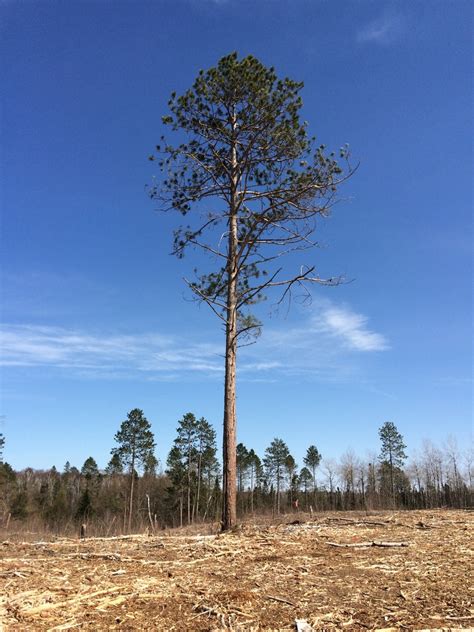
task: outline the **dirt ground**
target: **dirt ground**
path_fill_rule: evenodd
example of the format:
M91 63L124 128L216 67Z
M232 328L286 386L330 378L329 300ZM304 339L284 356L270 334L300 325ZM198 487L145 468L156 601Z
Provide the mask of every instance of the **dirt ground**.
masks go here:
M155 536L140 535L118 538L60 539L53 541L16 541L15 535L0 544L0 629L34 631L88 629L95 631L112 630L231 630L240 631L275 630L381 630L474 629L472 528L474 511L432 511L369 513L344 513L309 516L291 515L281 524L247 525L227 534L192 535L171 531Z

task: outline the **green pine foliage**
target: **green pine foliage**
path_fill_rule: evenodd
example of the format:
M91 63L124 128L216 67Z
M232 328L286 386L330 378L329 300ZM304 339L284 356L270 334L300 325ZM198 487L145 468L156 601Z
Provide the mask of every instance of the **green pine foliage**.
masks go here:
M128 531L131 532L135 513L134 500L135 484L138 468L145 468L151 464L156 468L156 460L152 460L154 456L155 441L150 422L146 418L142 410L135 408L128 413L127 419L123 421L115 437L118 446L111 451L112 457L116 457L116 461L128 470L130 484L128 502L128 515L127 519Z
M405 451L406 446L400 433L393 422L386 421L379 430L379 437L382 445L379 457L381 464L381 470L382 484L387 487L386 481L388 478L389 484L389 488L393 503L395 502L396 488L403 484L403 479L400 475L401 469L407 457Z
M114 437L119 446L111 451L112 457L116 456L124 468L136 468L144 465L147 459L153 454L155 446L154 436L151 430L151 425L144 415L142 410L136 408L129 412L126 420L122 422L121 427Z
M185 522L189 524L208 515L212 502L216 500L213 490L214 482L219 470L216 454L216 433L207 420L203 418L197 419L193 413L186 413L179 422L176 438L167 459L167 474L170 480L170 485L168 489L168 504L181 525Z
M240 59L235 51L220 60L214 68L200 72L192 87L180 96L173 92L168 103L170 114L162 116L162 122L180 137L180 142L174 145L163 136L150 160L156 161L164 175L162 180L147 189L151 198L158 201L162 210L175 210L182 216L189 216L189 223L175 230L174 253L183 258L186 249L200 247L223 262L216 270L197 276L189 285L198 299L206 302L222 315L227 289L228 254L217 245L229 219L229 205L235 180L239 186L237 213L239 243L237 297L240 333L258 332L261 324L245 309L265 298L266 291L280 283L281 266L272 271L271 265L277 257L269 251L290 251L301 242L307 248L311 243L310 236L316 226L311 222L315 217L328 215L339 183L346 178L334 152L327 153L324 146L308 135L307 124L300 119L302 82L278 77L273 67L268 68L252 55ZM297 278L298 285L306 280L334 284L337 280L315 278L313 266L309 265ZM201 205L208 199L220 200L217 211L209 211L209 204ZM348 163L348 147L341 147L337 157ZM232 154L233 145L236 149L234 169Z
M276 512L280 514L281 499L280 492L282 488L285 476L287 470L286 465L291 456L287 444L281 439L275 438L266 450L263 462L268 483L274 485L275 495L275 504Z

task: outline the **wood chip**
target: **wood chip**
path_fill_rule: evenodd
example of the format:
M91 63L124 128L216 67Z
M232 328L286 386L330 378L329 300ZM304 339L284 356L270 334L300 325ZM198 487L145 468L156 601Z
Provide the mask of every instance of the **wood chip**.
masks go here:
M295 628L300 620L315 629L343 629L416 630L428 627L430 622L440 630L474 626L471 589L474 564L472 549L473 512L449 510L428 510L424 511L320 513L281 516L278 524L259 516L260 524L244 524L238 532L218 535L195 535L200 526L147 536L140 535L114 538L56 538L50 541L37 534L34 542L23 542L11 534L0 558L0 630L111 630L118 629L183 630L270 630ZM287 525L297 519L301 524Z

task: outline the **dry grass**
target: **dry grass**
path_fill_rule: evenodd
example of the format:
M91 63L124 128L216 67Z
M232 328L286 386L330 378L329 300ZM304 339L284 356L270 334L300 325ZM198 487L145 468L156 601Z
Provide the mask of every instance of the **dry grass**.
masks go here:
M473 513L465 511L420 511L372 514L350 513L299 517L301 524L246 525L233 533L208 535L172 534L117 538L63 539L47 542L4 542L0 546L0 629L33 631L86 629L95 630L295 630L295 619L305 619L314 630L413 629L472 629L474 618L472 603L473 552L470 548ZM372 542L405 543L409 546L370 546ZM337 547L332 544L367 544L363 546Z

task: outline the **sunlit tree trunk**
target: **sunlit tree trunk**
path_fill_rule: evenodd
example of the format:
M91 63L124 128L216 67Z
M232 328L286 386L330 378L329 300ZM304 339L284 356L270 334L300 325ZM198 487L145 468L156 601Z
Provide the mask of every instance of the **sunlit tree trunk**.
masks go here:
M236 523L236 480L237 476L236 453L236 365L237 343L237 277L238 271L237 248L238 238L237 215L237 186L238 182L236 143L234 139L231 149L231 158L232 172L228 246L228 271L226 335L224 412L223 435L223 506L222 525L225 530L233 527ZM235 114L232 121L233 134L235 132Z
M132 528L133 504L134 487L135 471L135 453L133 450L132 454L131 465L130 495L129 504L128 527L128 531L130 534Z

